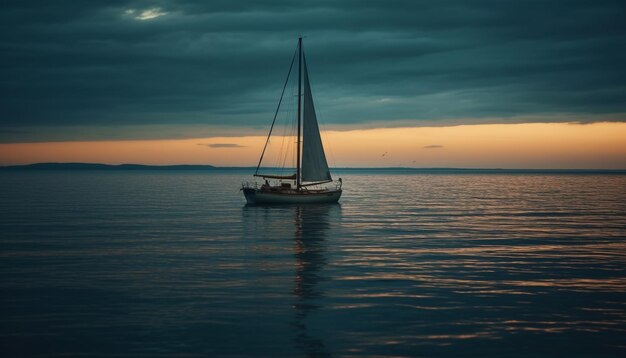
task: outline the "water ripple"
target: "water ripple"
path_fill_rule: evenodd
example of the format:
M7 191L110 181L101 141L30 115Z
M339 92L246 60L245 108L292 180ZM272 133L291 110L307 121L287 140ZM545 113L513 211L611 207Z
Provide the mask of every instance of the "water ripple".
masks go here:
M626 175L382 175L344 174L345 192L338 206L246 207L237 187L245 174L177 172L4 172L0 173L0 268L1 310L0 343L3 351L15 356L75 355L304 356L619 356L625 354L626 311Z

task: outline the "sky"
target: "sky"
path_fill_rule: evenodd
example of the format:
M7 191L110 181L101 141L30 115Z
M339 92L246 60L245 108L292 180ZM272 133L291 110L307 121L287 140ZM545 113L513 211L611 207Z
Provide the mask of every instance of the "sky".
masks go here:
M502 1L494 0L388 1L288 1L112 0L99 2L70 0L45 1L3 0L0 15L0 95L0 165L44 161L134 162L159 164L198 163L221 165L255 165L273 115L298 37L302 35L321 127L325 130L325 146L336 154L338 166L432 166L485 167L626 168L626 129L626 29L624 1ZM493 151L511 154L500 159Z

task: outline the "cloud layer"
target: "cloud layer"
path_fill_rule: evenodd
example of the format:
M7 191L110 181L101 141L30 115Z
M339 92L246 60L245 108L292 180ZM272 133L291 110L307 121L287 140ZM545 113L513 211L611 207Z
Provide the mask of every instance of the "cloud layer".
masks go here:
M0 129L5 133L0 140L42 138L42 127L61 130L66 127L167 125L180 126L214 125L239 127L266 126L271 119L298 34L306 34L305 49L322 121L331 125L363 125L368 122L408 121L416 124L473 117L476 122L503 121L522 116L580 116L594 120L595 116L626 112L626 22L622 21L626 8L624 1L540 1L506 2L493 0L463 1L277 1L220 1L178 0L136 1L114 0L97 3L75 0L53 1L6 0L0 13L2 64L0 68ZM72 135L81 139L80 131Z

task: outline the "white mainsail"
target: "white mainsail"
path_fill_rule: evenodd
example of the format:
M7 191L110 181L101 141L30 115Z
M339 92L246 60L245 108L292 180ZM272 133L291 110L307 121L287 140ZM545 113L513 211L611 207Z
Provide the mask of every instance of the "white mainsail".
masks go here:
M332 180L323 147L315 112L306 63L304 59L304 95L303 118L303 133L302 156L301 181L311 182Z

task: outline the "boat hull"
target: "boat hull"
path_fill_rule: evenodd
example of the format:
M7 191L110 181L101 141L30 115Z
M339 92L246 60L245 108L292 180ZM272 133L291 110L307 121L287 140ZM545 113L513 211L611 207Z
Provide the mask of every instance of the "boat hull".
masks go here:
M309 191L297 192L293 191L287 192L273 192L250 188L243 189L244 195L248 204L305 204L328 203L337 203L341 195L343 190L327 190L311 192Z

